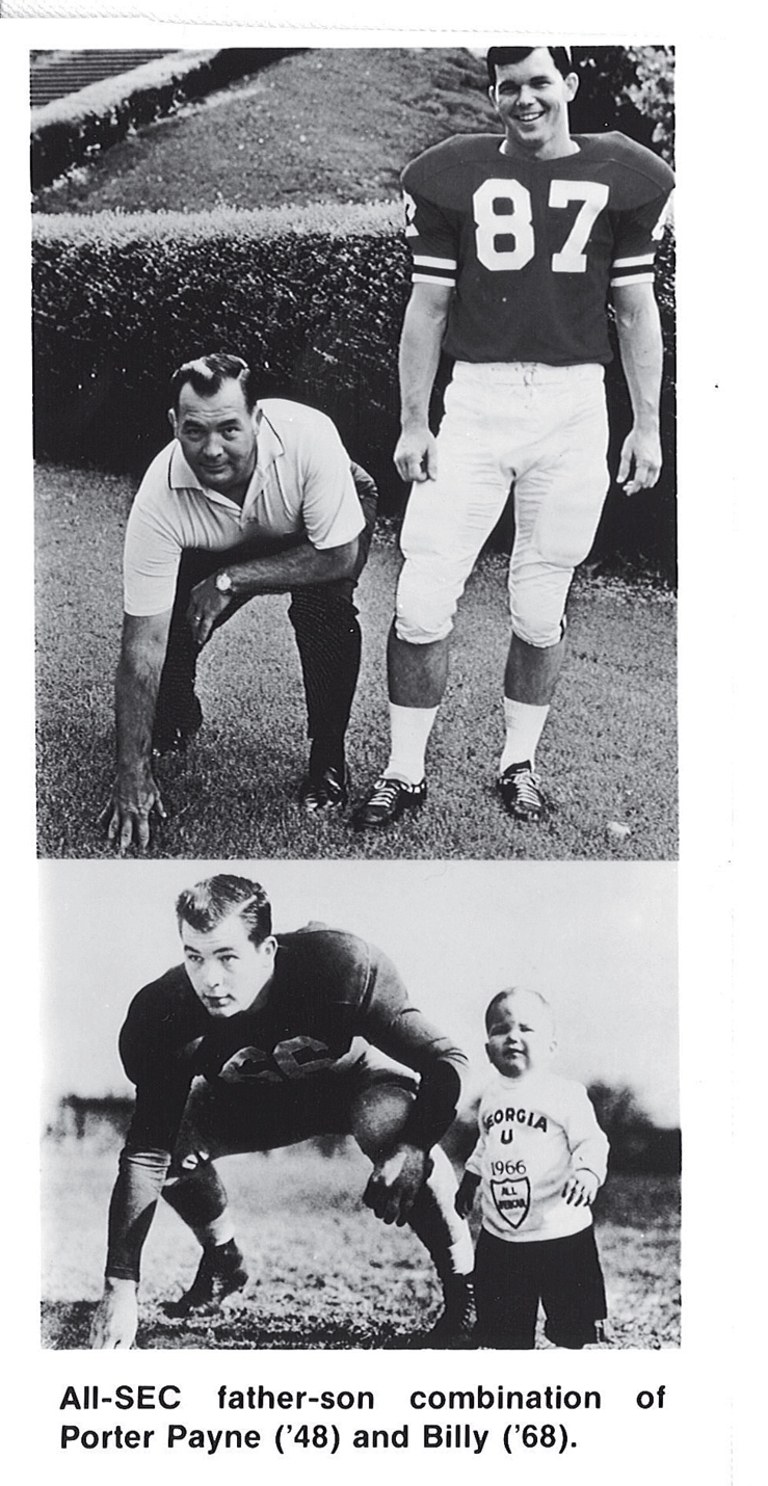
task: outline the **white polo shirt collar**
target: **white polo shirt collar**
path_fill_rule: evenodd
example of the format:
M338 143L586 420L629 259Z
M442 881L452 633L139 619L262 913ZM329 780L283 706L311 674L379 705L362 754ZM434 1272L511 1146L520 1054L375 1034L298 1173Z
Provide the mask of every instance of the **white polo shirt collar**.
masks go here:
M257 402L257 463L248 486L242 508L227 496L202 485L185 458L180 442L175 440L172 448L168 478L170 488L178 490L197 490L213 503L238 512L243 521L249 519L259 497L267 483L270 470L278 458L284 456L285 451L282 441L262 409Z

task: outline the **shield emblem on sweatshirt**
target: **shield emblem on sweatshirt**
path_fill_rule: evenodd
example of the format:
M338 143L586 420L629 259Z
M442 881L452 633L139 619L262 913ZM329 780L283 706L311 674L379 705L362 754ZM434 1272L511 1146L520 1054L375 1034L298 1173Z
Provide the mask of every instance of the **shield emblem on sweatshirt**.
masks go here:
M496 1208L502 1219L514 1229L518 1229L527 1217L530 1207L531 1195L530 1180L526 1177L500 1180L491 1180L491 1190Z

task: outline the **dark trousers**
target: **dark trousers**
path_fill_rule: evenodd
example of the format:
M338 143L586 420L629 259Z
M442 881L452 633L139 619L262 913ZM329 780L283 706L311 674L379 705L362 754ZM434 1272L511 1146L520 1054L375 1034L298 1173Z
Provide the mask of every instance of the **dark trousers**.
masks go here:
M368 476L364 487L356 481L366 523L360 535L357 562L351 577L328 583L293 588L288 613L295 634L301 665L307 706L308 736L312 741L311 766L319 772L330 765L342 766L344 741L359 672L361 649L361 635L354 598L356 585L368 555L376 514L376 490ZM242 546L223 551L185 550L180 563L166 653L157 700L154 731L157 747L175 726L185 727L194 716L196 667L199 651L186 616L193 587L229 563L241 563L259 554L257 549ZM213 628L224 624L248 599L230 603ZM282 550L272 545L270 552Z
M533 1349L540 1300L546 1316L545 1336L558 1346L578 1349L597 1340L596 1325L606 1317L606 1300L604 1283L592 1225L574 1234L555 1239L520 1242L500 1240L482 1228L477 1243L475 1265L475 1292L477 1311L476 1341L480 1347L507 1349Z

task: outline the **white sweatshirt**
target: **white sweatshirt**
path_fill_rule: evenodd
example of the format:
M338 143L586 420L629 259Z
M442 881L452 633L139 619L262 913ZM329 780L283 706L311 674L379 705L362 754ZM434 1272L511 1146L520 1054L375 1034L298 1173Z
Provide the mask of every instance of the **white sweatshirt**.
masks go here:
M497 1238L518 1242L564 1237L588 1227L593 1222L590 1206L567 1204L561 1194L569 1175L584 1168L594 1173L600 1184L605 1180L609 1147L583 1084L547 1071L532 1071L511 1079L497 1073L481 1100L478 1117L481 1134L465 1169L481 1178L482 1227Z

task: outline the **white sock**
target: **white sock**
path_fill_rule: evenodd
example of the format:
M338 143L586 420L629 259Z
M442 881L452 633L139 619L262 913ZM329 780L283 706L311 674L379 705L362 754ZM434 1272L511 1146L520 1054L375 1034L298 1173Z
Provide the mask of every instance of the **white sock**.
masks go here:
M391 748L390 759L384 772L386 777L397 777L413 785L419 785L424 778L426 746L439 708L413 708L390 704Z
M506 739L498 770L501 774L512 765L527 762L534 768L536 750L549 710L549 705L537 706L516 701L504 696L504 709L506 729Z

